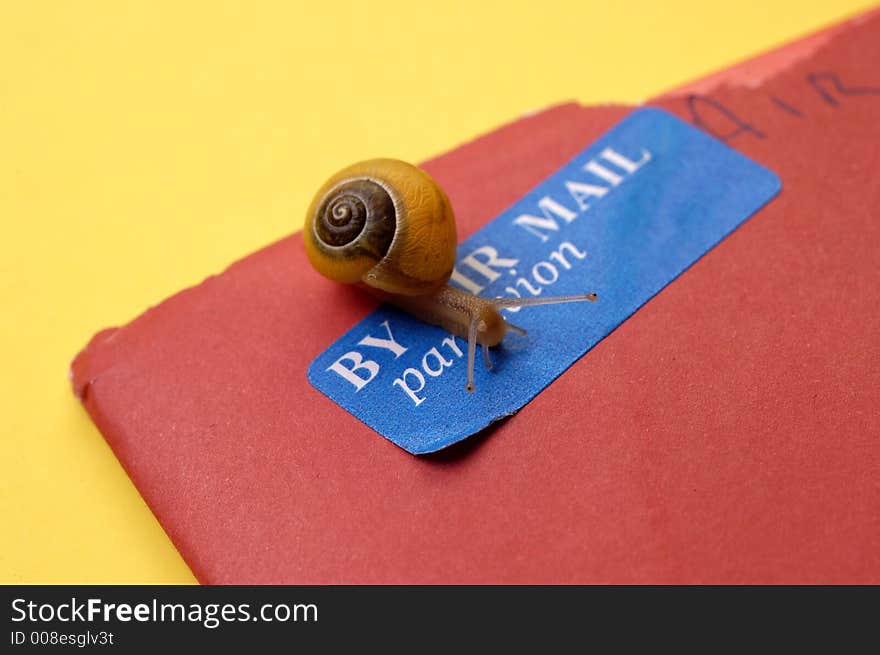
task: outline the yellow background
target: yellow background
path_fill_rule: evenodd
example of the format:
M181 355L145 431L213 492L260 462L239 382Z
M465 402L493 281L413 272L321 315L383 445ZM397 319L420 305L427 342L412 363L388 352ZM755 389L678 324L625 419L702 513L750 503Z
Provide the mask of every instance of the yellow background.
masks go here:
M356 2L48 2L0 0L0 296L0 421L0 582L191 582L195 580L72 394L67 379L68 362L98 328L127 322L152 304L297 228L312 191L332 172L353 160L380 155L420 161L531 110L572 98L583 102L638 101L869 7L863 0L791 0L727 3L687 0L648 2Z

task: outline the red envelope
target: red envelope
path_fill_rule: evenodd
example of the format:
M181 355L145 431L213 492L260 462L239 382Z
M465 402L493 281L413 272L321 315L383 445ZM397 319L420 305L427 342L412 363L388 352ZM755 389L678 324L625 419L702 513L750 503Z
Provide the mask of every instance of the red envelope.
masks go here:
M696 124L780 174L784 191L621 326L512 418L432 457L413 457L381 437L308 385L305 369L315 356L375 306L367 296L319 278L306 261L299 233L252 255L148 311L127 326L98 333L72 364L75 391L200 582L213 583L880 583L880 181L880 14L875 12L840 29L814 52L800 53L797 46L735 71L736 84L707 88L708 82L653 102ZM425 164L450 195L465 239L628 113L625 107L567 104L521 120Z

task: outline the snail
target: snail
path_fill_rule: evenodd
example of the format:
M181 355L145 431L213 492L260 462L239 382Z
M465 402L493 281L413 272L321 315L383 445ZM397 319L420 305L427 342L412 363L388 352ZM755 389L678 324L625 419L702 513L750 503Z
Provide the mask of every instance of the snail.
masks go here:
M506 308L579 301L596 301L596 293L542 298L484 298L447 285L455 263L457 239L454 213L445 192L424 170L402 161L393 159L372 159L348 166L331 177L317 192L308 210L303 233L306 252L313 267L325 277L342 283L359 284L381 299L394 305L423 321L440 327L468 341L467 391L474 391L474 365L476 346L480 343L486 368L492 369L488 348L500 344L508 331L526 336L526 331L506 320L499 310Z

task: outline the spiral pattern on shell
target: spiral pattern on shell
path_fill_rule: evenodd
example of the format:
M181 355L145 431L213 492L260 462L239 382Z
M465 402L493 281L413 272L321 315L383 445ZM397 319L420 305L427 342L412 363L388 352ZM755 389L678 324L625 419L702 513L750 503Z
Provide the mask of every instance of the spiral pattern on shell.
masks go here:
M345 182L331 192L324 200L318 209L315 231L320 241L327 246L335 248L346 246L357 241L356 249L368 252L379 257L384 256L393 238L396 224L394 203L387 191L379 184L369 179L358 179Z
M332 246L341 246L353 241L362 230L366 222L367 209L359 197L352 195L343 195L335 198L327 204L323 213L318 228L322 240Z

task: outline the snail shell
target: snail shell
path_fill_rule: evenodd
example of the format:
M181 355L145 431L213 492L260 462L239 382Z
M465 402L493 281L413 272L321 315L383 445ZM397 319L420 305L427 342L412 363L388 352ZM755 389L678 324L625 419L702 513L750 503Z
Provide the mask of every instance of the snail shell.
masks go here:
M330 178L318 191L308 210L304 230L306 252L313 266L325 277L344 283L361 283L389 294L409 296L428 295L440 289L450 277L455 261L457 239L453 212L446 194L426 172L408 163L392 159L371 159L345 168Z

